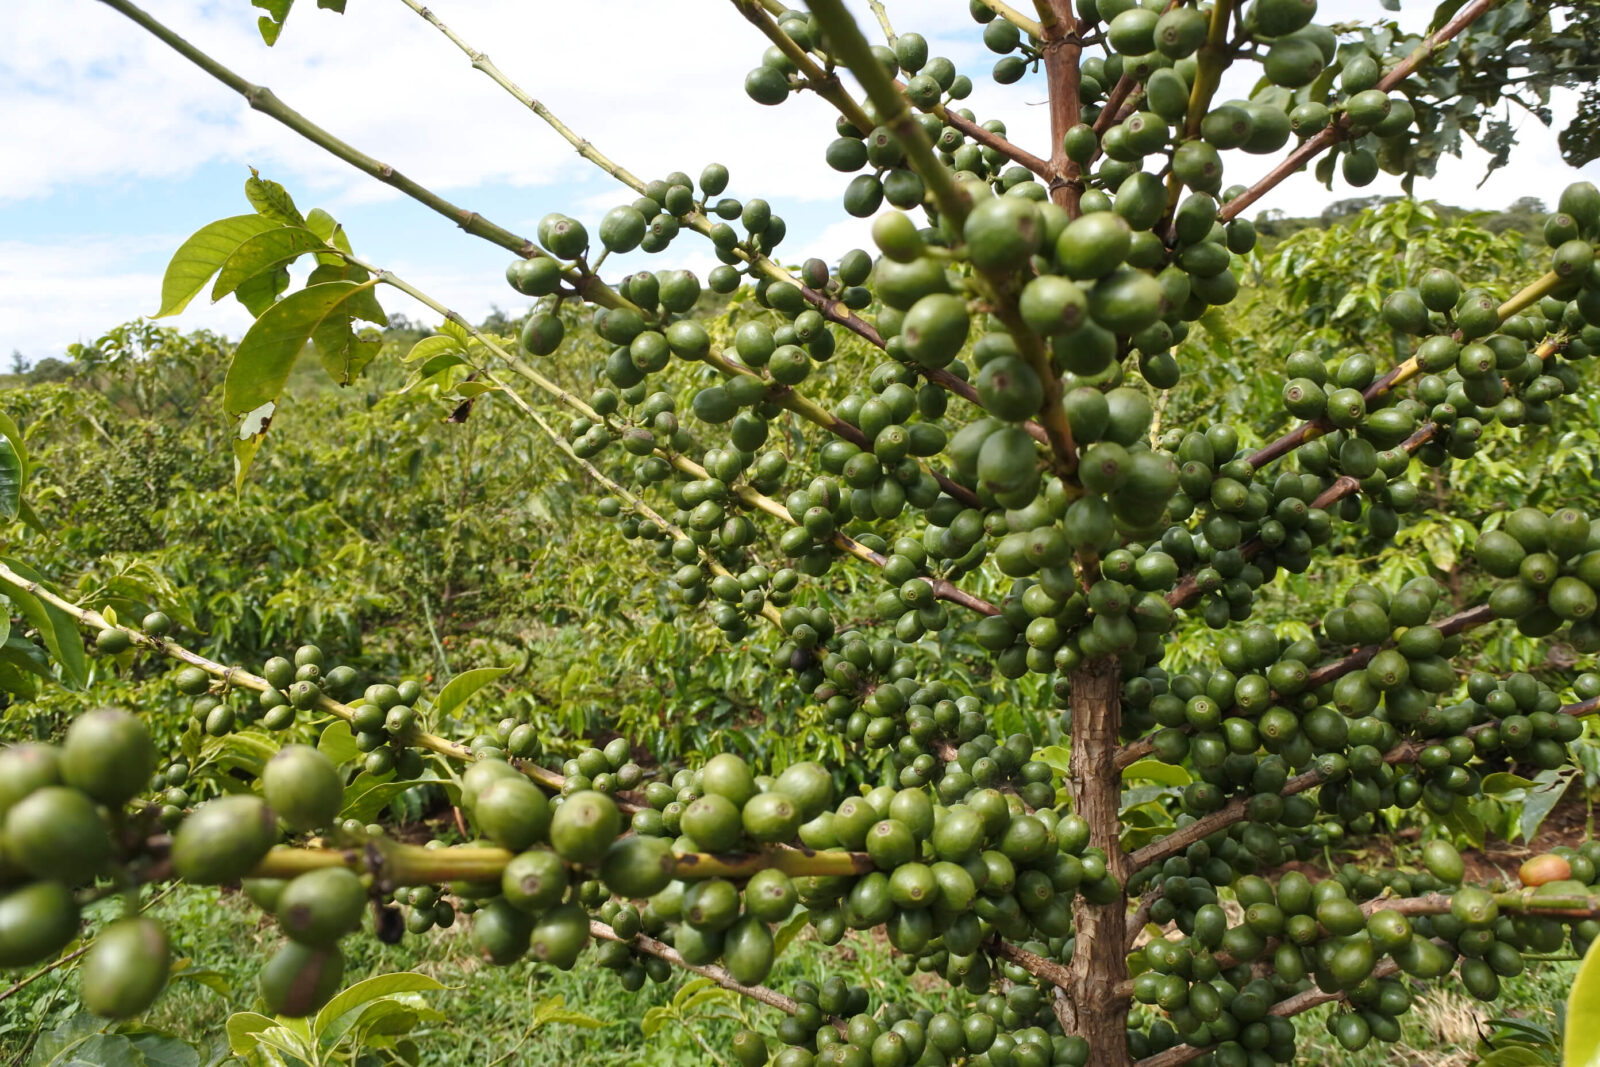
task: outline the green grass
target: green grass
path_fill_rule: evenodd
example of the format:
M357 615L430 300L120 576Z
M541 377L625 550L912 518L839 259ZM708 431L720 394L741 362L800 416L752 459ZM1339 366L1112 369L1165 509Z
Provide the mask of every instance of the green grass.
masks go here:
M465 923L386 947L367 935L345 939L347 984L368 976L414 969L438 978L447 988L425 997L448 1021L415 1034L425 1063L442 1067L557 1063L574 1067L629 1067L646 1064L679 1067L732 1062L726 1053L733 1030L747 1024L770 1034L777 1023L775 1011L732 996L692 1009L684 1022L670 1022L647 1038L640 1025L649 1009L669 1004L683 977L629 994L611 972L585 963L568 973L522 963L505 968L488 967L472 957ZM270 922L238 894L187 886L178 888L154 909L168 923L176 958L190 960L191 978L176 980L141 1022L225 1053L224 1027L230 1013L256 1009L255 971L279 940ZM1551 1026L1575 974L1575 962L1533 962L1523 976L1503 982L1504 996L1492 1006L1469 999L1454 980L1434 984L1402 1019L1404 1035L1394 1046L1375 1042L1356 1054L1343 1050L1323 1028L1331 1005L1302 1016L1300 1063L1337 1063L1344 1067L1464 1067L1472 1062L1482 1020L1510 1015ZM783 989L802 976L817 981L833 973L870 988L875 1004L886 998L913 1006L944 1007L943 984L911 981L900 975L883 940L854 935L834 950L803 936L785 953L771 983ZM50 973L0 1005L0 1067L26 1064L35 1035L55 1028L77 1016L75 964ZM598 1030L559 1024L528 1030L535 1006L559 994L568 1008L601 1021Z

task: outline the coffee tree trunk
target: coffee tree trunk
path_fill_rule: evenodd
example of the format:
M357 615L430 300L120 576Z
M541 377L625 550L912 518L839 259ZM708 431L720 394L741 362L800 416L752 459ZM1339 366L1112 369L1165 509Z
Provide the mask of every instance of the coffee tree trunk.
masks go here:
M1114 658L1106 657L1086 662L1071 674L1071 744L1068 785L1075 811L1090 827L1090 846L1104 851L1109 875L1119 887L1110 901L1095 903L1080 895L1074 902L1075 939L1064 998L1058 1001L1058 1015L1067 1031L1087 1038L1100 1063L1113 1067L1130 1063L1126 1048L1128 998L1118 987L1127 979L1127 906L1125 856L1120 840L1121 777L1115 765L1120 724L1120 666Z

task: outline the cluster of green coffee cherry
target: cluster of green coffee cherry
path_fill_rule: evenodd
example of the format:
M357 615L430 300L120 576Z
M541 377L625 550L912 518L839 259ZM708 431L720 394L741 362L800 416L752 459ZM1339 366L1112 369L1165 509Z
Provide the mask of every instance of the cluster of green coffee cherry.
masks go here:
M1007 1063L1084 1067L1091 1051L1082 1037L1061 1035L1045 994L1023 973L1004 995L995 993L977 997L962 1011L909 1009L897 1004L884 1004L875 1015L853 1009L865 1003L865 990L847 990L837 977L817 985L801 981L795 995L801 1009L779 1025L777 1037L788 1045L770 1060L774 1067L798 1067L935 1064L957 1062L982 1065ZM843 1033L824 1020L829 1016L843 1026Z
M1484 571L1503 580L1490 594L1489 605L1496 617L1514 620L1521 633L1542 638L1569 624L1568 639L1581 652L1600 651L1600 623L1595 618L1600 579L1600 524L1575 508L1564 508L1548 514L1535 508L1519 508L1507 514L1501 527L1480 534L1473 552Z
M1232 795L1250 796L1252 822L1299 827L1309 824L1315 811L1305 798L1278 796L1288 773L1315 768L1326 782L1317 796L1322 809L1354 827L1366 827L1379 809L1423 803L1435 813L1446 814L1476 791L1482 775L1467 764L1511 744L1513 757L1542 769L1561 765L1582 726L1576 717L1559 714L1561 696L1528 674L1516 674L1502 682L1482 673L1471 676L1469 704L1442 704L1458 683L1449 659L1460 650L1461 638L1429 623L1442 591L1431 578L1417 578L1390 593L1363 582L1348 589L1344 604L1326 614L1322 627L1331 649L1310 638L1287 642L1267 626L1247 626L1219 644L1220 669L1172 673L1153 668L1124 682L1124 734L1131 739L1149 734L1152 754L1164 762L1192 765L1199 779L1184 790L1183 806L1191 816L1219 809ZM1366 658L1334 678L1313 684L1313 668L1360 645ZM1413 770L1402 773L1383 754L1411 737L1428 741ZM1540 712L1538 730L1516 721L1509 735L1499 719ZM1592 696L1600 678L1584 674L1574 684L1581 700Z
M87 712L74 719L60 745L25 743L0 748L0 969L29 967L53 956L79 935L80 895L122 863L129 839L152 829L149 810L129 806L151 781L158 757L144 722L126 711L107 708ZM81 967L80 999L87 1010L120 1019L140 1013L153 1002L166 982L171 950L164 928L154 920L131 915L104 926Z
M1395 1041L1401 1036L1397 1018L1411 1008L1412 993L1401 979L1372 977L1375 966L1387 955L1405 975L1426 982L1456 971L1471 995L1490 1001L1499 995L1500 980L1522 973L1525 953L1545 954L1560 950L1570 934L1559 920L1501 913L1492 893L1463 883L1464 862L1447 840L1435 838L1422 849L1422 871L1374 875L1347 863L1335 878L1313 882L1295 870L1282 875L1275 886L1248 873L1232 882L1233 896L1244 915L1232 924L1208 879L1194 877L1188 857L1168 858L1161 870L1164 906L1151 910L1154 920L1175 925L1180 938L1152 938L1136 959L1133 995L1158 1020L1133 1041L1138 1056L1181 1042L1216 1047L1214 1063L1225 1063L1243 1049L1269 1047L1276 1063L1292 1059L1294 1035L1266 1014L1271 1005L1310 987L1349 995L1349 1009L1330 1016L1327 1028L1344 1047L1355 1052L1372 1040ZM1589 843L1582 850L1562 849L1527 862L1520 873L1533 899L1590 894L1600 849ZM1410 915L1382 904L1384 895L1402 898L1442 892L1451 896L1448 912ZM1586 920L1569 924L1572 944L1581 953L1600 931L1600 924ZM1254 964L1271 961L1265 978Z

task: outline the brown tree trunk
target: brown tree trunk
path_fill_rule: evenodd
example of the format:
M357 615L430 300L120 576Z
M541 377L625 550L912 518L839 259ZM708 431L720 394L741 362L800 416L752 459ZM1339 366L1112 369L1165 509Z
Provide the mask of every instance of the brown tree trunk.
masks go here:
M1057 1013L1066 1031L1081 1036L1089 1042L1095 1067L1127 1067L1131 1063L1126 1047L1128 1000L1116 991L1127 979L1127 894L1121 889L1127 876L1120 840L1120 776L1114 761L1119 742L1120 712L1120 669L1116 659L1107 657L1085 663L1071 675L1071 748L1068 785L1076 813L1090 824L1090 845L1104 850L1109 874L1120 888L1111 902L1096 905L1079 896L1074 903L1075 947L1068 969L1067 998L1057 1003Z
M1049 16L1041 19L1044 32L1042 48L1049 91L1052 146L1050 165L1053 175L1049 181L1051 199L1074 217L1078 215L1082 181L1077 164L1067 160L1062 140L1065 133L1081 121L1080 66L1082 47L1071 0L1049 0L1048 5L1038 4L1042 17L1047 10Z

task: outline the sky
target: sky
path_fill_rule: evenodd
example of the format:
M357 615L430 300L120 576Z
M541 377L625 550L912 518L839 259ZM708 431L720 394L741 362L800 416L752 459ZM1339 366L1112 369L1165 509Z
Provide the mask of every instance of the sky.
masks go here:
M189 234L214 219L250 211L242 190L251 167L288 187L303 211L320 206L342 222L359 253L475 321L497 307L517 313L528 303L502 280L508 255L303 141L99 0L8 0L8 46L0 56L0 356L16 351L31 363L156 309L165 262ZM649 179L721 161L733 174L727 196L766 198L790 225L780 258L792 262L870 245L869 222L844 216L838 200L849 177L829 170L821 156L833 133L831 107L806 92L773 109L748 100L741 83L768 43L730 4L716 0L606 0L604 4L517 0L440 0L429 8L576 131L618 162ZM263 45L248 0L144 0L145 10L239 75L263 85L341 138L448 198L518 233L531 234L544 213L558 210L595 224L606 209L633 197L469 64L467 57L399 0L351 0L343 17L301 0L275 48ZM1047 156L1048 120L1040 78L998 87L963 0L887 0L896 31L920 31L978 86L968 102L982 119L1001 118L1015 141ZM1512 163L1482 184L1483 155L1441 165L1441 179L1418 183L1417 195L1471 207L1500 208L1527 194L1554 201L1563 185L1579 176L1561 161L1555 135L1576 106L1572 94L1560 94L1551 130L1518 112L1520 143ZM1304 173L1286 181L1253 209L1312 215L1337 198L1399 191L1388 176L1359 191L1337 183L1331 194ZM678 266L704 272L715 264L704 241L687 234L659 256L634 253L608 262L606 273ZM1403 0L1398 15L1384 13L1377 0L1322 0L1319 22L1398 18L1406 29L1424 29L1434 5ZM212 306L202 297L169 323L240 336L251 320L232 298ZM1268 169L1272 158L1228 153L1228 182L1246 182ZM384 306L425 322L436 318L394 291L383 293ZM1251 75L1239 69L1225 81L1219 99L1248 93ZM863 0L850 0L873 40L881 39ZM1600 166L1590 165L1581 176L1600 181Z

